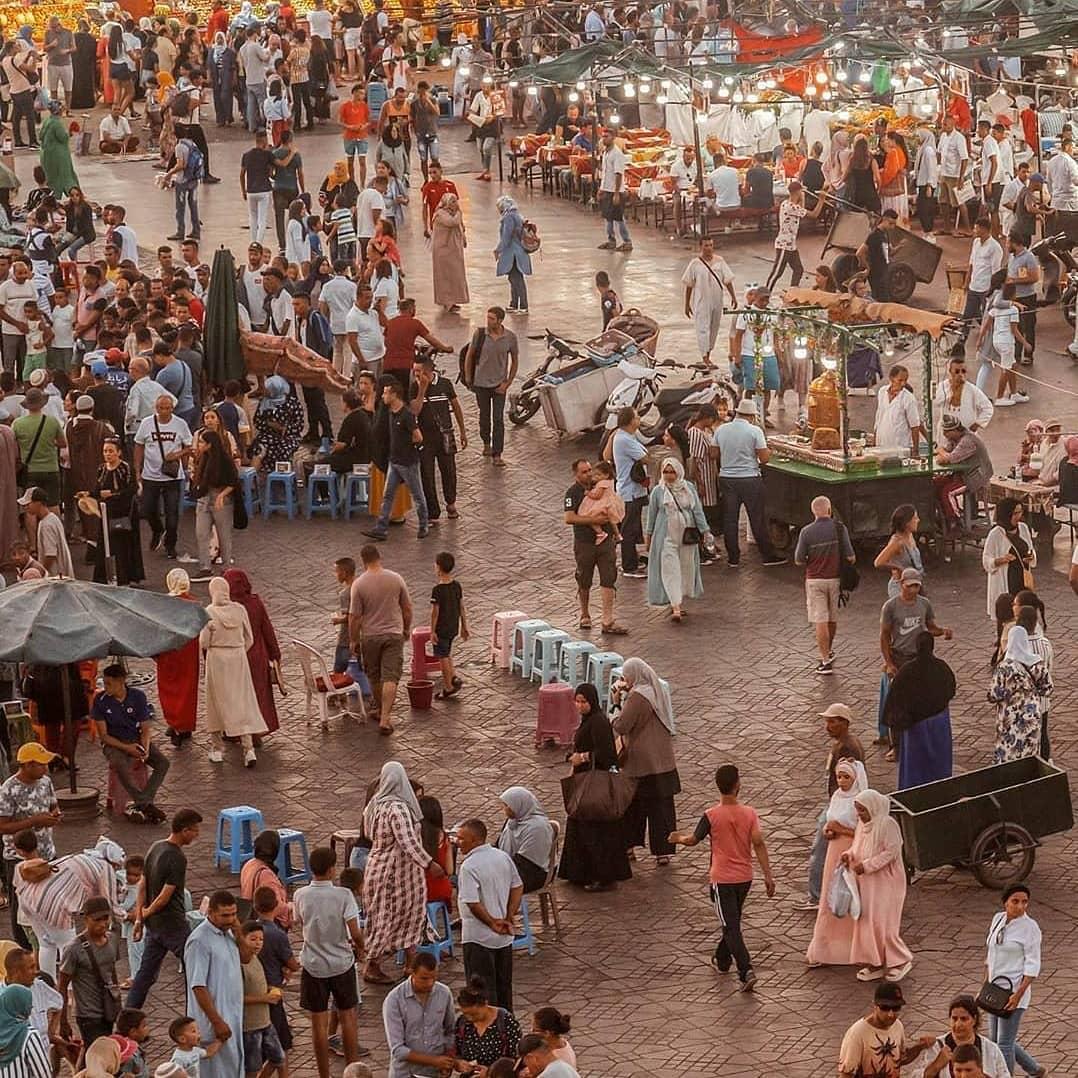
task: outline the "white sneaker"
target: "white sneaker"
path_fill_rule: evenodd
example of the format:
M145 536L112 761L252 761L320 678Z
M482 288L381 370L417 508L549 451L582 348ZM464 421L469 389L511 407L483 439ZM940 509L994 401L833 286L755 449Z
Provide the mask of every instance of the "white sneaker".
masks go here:
M1014 392L1011 397L1011 402L1017 404L1028 403L1030 399L1029 395L1021 392Z
M211 749L208 754L208 758L211 763L222 763L224 758L222 750L216 749Z
M1011 396L998 398L994 402L994 407L1006 407L1013 406L1016 402Z
M244 763L246 767L251 768L255 766L257 762L257 758L254 748L246 750L244 757Z

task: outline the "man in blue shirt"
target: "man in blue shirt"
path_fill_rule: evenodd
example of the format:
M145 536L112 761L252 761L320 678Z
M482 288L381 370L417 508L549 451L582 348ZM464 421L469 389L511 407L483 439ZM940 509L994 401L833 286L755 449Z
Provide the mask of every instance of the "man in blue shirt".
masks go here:
M622 571L625 578L644 579L646 575L637 552L637 544L643 541L642 513L647 501L647 487L632 476L633 466L646 457L648 451L635 435L641 423L634 407L625 406L617 414L618 428L612 440L612 458L616 472L616 493L625 501L625 517L621 526L622 534Z
M738 403L733 421L717 427L712 441L720 452L719 483L724 507L723 531L729 566L736 567L740 564L739 519L741 505L745 506L754 538L766 566L777 566L786 562L775 553L768 535L764 507L764 486L760 466L769 460L770 454L763 431L755 421L758 415L753 398L745 397Z
M125 670L120 664L107 666L103 673L104 691L97 696L92 707L92 718L96 722L103 751L109 765L131 798L132 804L124 815L133 822L159 823L167 817L153 802L170 767L168 759L150 740L150 724L153 719L153 710L142 690L127 687ZM150 774L144 788L138 784L132 770L138 764L143 764Z

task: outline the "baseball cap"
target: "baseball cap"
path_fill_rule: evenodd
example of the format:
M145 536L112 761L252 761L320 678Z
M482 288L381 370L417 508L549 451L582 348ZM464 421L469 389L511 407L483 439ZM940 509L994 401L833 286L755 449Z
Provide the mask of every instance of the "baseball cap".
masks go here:
M122 349L116 348L111 348L106 352L105 357L106 361L122 363L127 359L127 355Z
M16 759L19 764L31 763L47 764L57 758L57 754L51 752L38 742L27 742L22 745L18 751Z
M874 1003L879 1004L890 1004L900 1006L904 1005L904 997L900 985L896 983L889 982L885 982L877 985L874 994Z
M911 583L915 583L919 585L923 584L923 576L920 571L912 567L903 568L900 578L901 584Z
M37 487L29 487L18 500L18 504L25 507L35 501L39 502L44 505L48 505L48 494L43 488Z
M94 377L105 377L108 371L108 363L103 359L96 359L91 362L90 367L91 372Z
M1061 420L1057 418L1051 418L1045 421L1045 431L1056 428L1061 429L1062 425Z
M1029 178L1030 183L1037 182L1043 183L1046 182L1045 177L1042 173L1038 172L1032 174Z
M847 705L840 703L835 703L819 714L820 717L831 718L840 718L852 723L852 713Z

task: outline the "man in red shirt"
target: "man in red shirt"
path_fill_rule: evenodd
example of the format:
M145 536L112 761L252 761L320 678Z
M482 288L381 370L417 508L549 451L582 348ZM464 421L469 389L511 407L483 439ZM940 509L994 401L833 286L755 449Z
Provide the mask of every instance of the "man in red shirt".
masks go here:
M416 341L421 339L438 351L447 353L453 351L448 345L440 341L415 315L415 299L409 298L400 301L399 314L386 322L384 328L385 355L383 361L383 372L395 375L403 386L407 386L415 356Z
M429 167L429 179L422 185L421 192L423 203L424 227L424 237L430 236L432 218L445 194L449 193L459 195L456 185L453 181L444 179L441 164L437 161L431 161Z
M752 991L756 980L742 935L740 923L743 906L751 885L753 873L751 857L754 849L762 869L768 898L774 896L775 884L757 813L751 807L737 803L740 784L739 771L735 765L723 765L716 770L715 780L720 792L720 801L705 812L693 832L672 832L668 838L671 843L692 847L709 837L711 846L710 896L723 930L711 962L721 972L727 972L736 961L742 992Z
M213 0L211 13L208 18L205 39L207 44L212 45L217 31L227 34L229 23L229 15L222 0Z

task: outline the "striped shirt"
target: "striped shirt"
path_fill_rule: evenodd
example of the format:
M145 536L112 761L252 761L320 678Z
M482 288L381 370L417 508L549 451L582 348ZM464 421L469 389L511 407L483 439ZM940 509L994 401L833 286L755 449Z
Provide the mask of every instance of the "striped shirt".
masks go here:
M48 878L39 882L27 882L17 870L14 878L19 900L19 920L32 926L36 923L54 928L70 929L75 927L75 915L80 912L86 900L91 897L106 897L119 917L123 915L116 872L108 862L92 854L80 853L59 858L52 864L53 870Z
M355 243L357 238L354 224L353 211L347 207L339 207L331 212L329 219L330 223L338 226L335 237L338 244L344 244Z
M709 451L712 444L712 435L701 427L691 426L687 430L690 452L690 459L696 462L696 472L695 481L703 506L715 506L718 502L718 491L716 462L711 456Z
M52 1072L47 1041L37 1030L31 1028L18 1058L6 1064L0 1066L0 1078L52 1078Z

